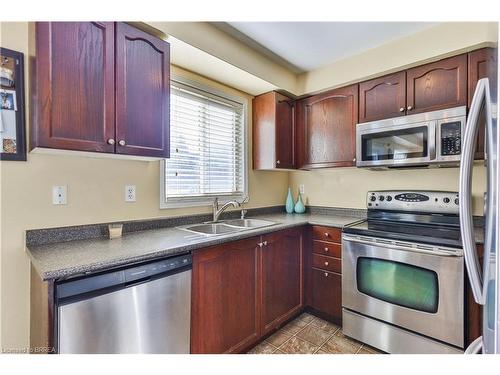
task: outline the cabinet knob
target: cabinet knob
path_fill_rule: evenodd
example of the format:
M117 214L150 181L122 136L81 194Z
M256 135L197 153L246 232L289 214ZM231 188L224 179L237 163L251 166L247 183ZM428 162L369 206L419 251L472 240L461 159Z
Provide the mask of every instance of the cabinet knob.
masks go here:
M276 163L278 166L280 164L280 160L277 160Z
M267 241L263 241L263 245L266 246L267 246L268 242Z
M329 237L329 233L326 232L324 233L325 237Z
M113 139L108 139L107 142L108 144L113 145L115 144L115 140Z
M328 246L327 248L326 246L324 249L325 252L328 252L329 250Z
M324 274L325 277L328 277L328 273L326 271Z
M328 260L327 262L326 260L324 263L325 266L328 266L329 264Z
M402 106L399 110L399 112L404 112L405 108L403 107Z
M353 158L353 162L356 162L356 158Z
M412 106L408 106L407 109L409 111L413 109L413 107Z
M125 146L126 144L127 143L123 140L121 140L118 142L120 146Z

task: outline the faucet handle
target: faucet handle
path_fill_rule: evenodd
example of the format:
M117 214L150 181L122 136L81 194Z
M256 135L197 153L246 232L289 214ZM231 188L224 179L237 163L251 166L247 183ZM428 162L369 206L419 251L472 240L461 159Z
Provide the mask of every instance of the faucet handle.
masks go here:
M249 197L247 194L240 203L240 205L242 205L248 202L249 201Z

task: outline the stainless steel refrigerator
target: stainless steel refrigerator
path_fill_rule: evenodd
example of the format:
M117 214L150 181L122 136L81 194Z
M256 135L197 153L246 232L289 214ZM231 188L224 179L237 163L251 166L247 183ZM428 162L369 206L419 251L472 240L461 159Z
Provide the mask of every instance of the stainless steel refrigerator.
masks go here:
M460 185L459 190L461 231L466 265L468 275L475 301L483 306L483 319L482 336L477 339L466 349L466 353L480 353L487 354L500 353L500 222L500 194L499 190L500 172L499 158L500 154L500 132L498 128L498 78L498 49L496 49L487 63L487 78L480 79L477 85L467 120L463 142L463 146L460 170ZM475 241L472 211L472 183L475 146L479 128L485 128L485 156L487 168L487 176L484 211L485 220L484 235L484 260L481 268L478 258Z

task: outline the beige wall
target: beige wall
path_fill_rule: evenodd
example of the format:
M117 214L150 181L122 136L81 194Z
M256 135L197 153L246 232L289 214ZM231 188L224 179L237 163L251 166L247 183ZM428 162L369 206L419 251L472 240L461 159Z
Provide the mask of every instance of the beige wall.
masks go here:
M410 189L458 191L458 184L459 168L427 169L395 170L379 171L351 168L340 168L312 171L304 171L290 172L289 182L296 195L300 185L304 184L306 201L308 205L365 208L367 191L372 190ZM486 175L485 168L479 164L474 167L473 193L474 197L474 215L482 215L483 203L483 194L485 190Z
M209 211L208 207L159 210L159 162L90 158L75 156L64 157L51 155L28 154L28 162L1 162L1 293L1 345L5 348L20 348L28 346L29 334L29 263L24 246L24 231L28 229L134 219L151 218ZM256 172L249 170L249 189L250 201L247 207L269 206L281 203L285 195L288 178L287 173ZM1 23L0 46L27 53L28 23ZM240 95L251 101L250 96L174 67L172 72L196 80L235 95ZM64 206L52 206L51 201L51 189L52 185L68 185L68 204ZM134 184L137 188L137 203L125 203L123 197L125 184ZM248 123L251 124L251 106L249 104ZM251 161L251 146L247 155Z

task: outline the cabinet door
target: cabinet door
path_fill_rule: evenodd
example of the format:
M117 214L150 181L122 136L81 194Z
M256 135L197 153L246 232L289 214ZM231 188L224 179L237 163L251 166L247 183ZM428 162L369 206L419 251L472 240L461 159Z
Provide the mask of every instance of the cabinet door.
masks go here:
M253 100L253 168L257 170L262 169L289 168L294 168L294 101L287 97L276 92L270 92L257 96Z
M478 80L489 76L490 69L487 68L491 65L496 66L494 51L491 47L474 51L468 54L468 107L470 107ZM476 150L475 159L484 159L485 134L485 130L484 126L479 128Z
M303 253L302 228L297 228L273 233L263 236L263 245L261 249L262 285L262 302L261 313L262 335L266 334L291 317L299 311L303 305Z
M411 114L448 108L462 106L467 104L467 55L460 55L424 65L407 70L407 115Z
M115 149L113 142L115 133L114 128L115 119L114 96L115 84L114 59L115 55L114 44L114 22L37 22L36 27L36 59L34 77L32 87L33 118L31 148L40 147L113 153Z
M303 101L303 107L300 111L301 118L300 123L300 129L297 133L298 142L304 144L302 151L304 154L299 158L303 163L302 168L309 169L325 167L332 167L353 166L355 162L355 130L358 113L358 85L351 85L308 98Z
M313 268L311 271L311 304L314 309L326 315L336 322L340 324L342 319L341 284L341 274Z
M276 168L283 168L290 169L294 168L294 102L289 98L276 92Z
M170 59L169 44L164 41L124 23L117 23L116 30L116 152L122 154L159 157L169 157L170 95L170 72L169 65Z
M359 84L359 123L367 122L394 117L403 116L406 112L406 74L404 71L367 81Z
M191 353L233 353L242 351L258 340L260 328L260 314L258 310L260 301L258 275L258 244L260 238L256 237L196 251L193 255Z

